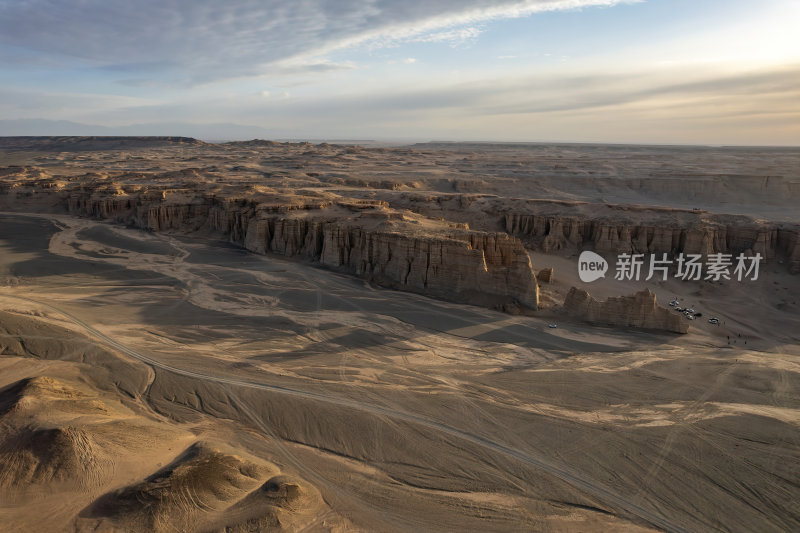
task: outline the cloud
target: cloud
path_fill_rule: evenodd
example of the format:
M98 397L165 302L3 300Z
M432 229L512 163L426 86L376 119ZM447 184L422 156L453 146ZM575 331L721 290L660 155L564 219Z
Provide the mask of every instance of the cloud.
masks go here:
M132 106L151 105L153 100L134 97L85 93L75 93L48 91L7 89L0 89L0 118L23 118L44 116L62 118L70 118L88 112L99 112Z
M564 77L543 82L537 78L532 78L525 85L524 90L529 96L522 95L519 86L512 87L505 96L507 103L497 105L485 102L482 111L488 114L523 114L556 112L629 105L649 102L654 109L662 108L670 102L692 102L712 100L734 99L743 104L747 102L765 104L790 93L800 102L800 87L796 84L800 76L800 66L791 66L733 74L721 74L683 69L673 69L665 73L643 72L636 75L625 74ZM678 83L672 81L677 77L688 78Z
M800 79L800 66L729 74L698 69L653 69L649 71L571 75L567 73L505 78L414 89L402 89L341 95L307 96L283 102L266 102L258 108L249 107L235 118L275 124L288 123L299 129L294 135L336 135L417 137L424 135L459 140L468 135L473 139L608 141L633 142L714 142L783 144L800 142L797 118L800 114L800 90L794 80ZM227 115L236 115L238 110L230 108Z
M527 16L537 12L615 5L625 0L301 0L290 2L274 0L139 0L135 3L107 0L0 0L0 74L7 83L0 91L0 118L18 118L42 116L103 124L197 120L302 127L294 135L337 135L340 130L356 137L398 133L412 137L425 130L439 138L458 138L468 132L482 138L552 139L587 134L582 119L598 131L630 125L657 137L659 125L670 125L677 137L682 124L687 136L717 124L724 133L747 135L747 122L780 125L787 139L799 139L797 123L800 67L750 70L736 59L754 42L762 56L764 40L743 39L722 24L720 33L698 36L676 33L684 49L670 41L665 44L650 35L607 52L567 46L556 37L533 46L497 47L497 35L481 40L492 21ZM724 62L699 64L690 62L739 42ZM451 54L441 47L475 43L478 54ZM775 33L775 27L761 23L758 35ZM784 45L783 37L766 49L771 53ZM426 44L439 44L437 52L427 56ZM459 60L436 67L439 60L455 56ZM401 50L378 50L411 43ZM143 95L151 98L133 99L120 95Z
M290 58L292 59L283 60L272 63L269 68L270 75L290 75L312 73L339 71L354 70L358 68L353 62L336 62L325 59L318 59L310 61L302 58Z
M581 141L764 144L800 144L800 90L794 80L800 79L800 65L735 73L710 72L706 69L652 69L648 71L534 75L413 88L396 86L381 92L366 89L346 94L336 92L287 94L282 88L270 87L269 98L255 90L245 95L165 102L129 101L104 101L108 109L94 112L88 95L75 96L61 109L52 108L51 94L27 94L27 111L19 115L33 117L43 109L46 116L107 124L124 124L132 122L188 122L196 120L237 123L279 128L283 137L433 138L499 140ZM4 101L14 100L22 96L0 90L0 116ZM181 129L182 134L201 135L190 129Z
M238 76L256 76L293 67L312 71L349 67L320 60L331 51L360 45L379 46L405 41L434 42L460 42L477 37L480 31L475 24L497 19L524 16L541 11L571 9L597 5L613 5L625 0L443 0L435 2L424 0L369 0L311 0L292 2L281 0L192 0L119 2L106 0L0 0L0 48L25 51L18 57L32 62L50 58L83 63L112 71L150 73L141 77L179 79L191 83Z
M409 39L413 42L431 43L438 42L446 42L453 46L457 46L469 42L475 41L483 31L482 29L470 26L471 27L454 28L442 31L428 33Z

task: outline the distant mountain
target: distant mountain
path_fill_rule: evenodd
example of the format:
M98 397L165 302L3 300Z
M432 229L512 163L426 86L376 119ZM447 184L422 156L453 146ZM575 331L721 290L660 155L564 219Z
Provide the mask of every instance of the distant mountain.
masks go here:
M221 141L244 140L256 138L275 138L286 132L279 132L256 126L250 126L231 123L208 123L196 124L175 122L136 124L112 127L86 124L62 120L30 119L16 119L14 120L0 120L0 136L159 136L192 137L207 141Z
M41 119L19 119L15 120L0 120L0 136L74 136L97 135L109 135L109 128L84 124L61 120L57 121Z
M0 136L0 150L23 150L60 151L133 150L138 149L180 145L203 146L209 146L205 142L189 137L125 136Z

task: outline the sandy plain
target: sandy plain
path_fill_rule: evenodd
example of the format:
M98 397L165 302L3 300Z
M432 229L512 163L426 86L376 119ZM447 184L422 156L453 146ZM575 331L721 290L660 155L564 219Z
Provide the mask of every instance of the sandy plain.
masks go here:
M554 267L554 282L541 284L540 310L513 314L391 289L296 258L253 253L204 228L146 231L96 218L75 216L44 202L18 198L4 201L0 229L0 519L17 530L157 531L788 531L800 528L800 305L800 281L780 256L766 263L757 282L598 282L588 285L577 279L575 250L529 250L535 269ZM478 204L536 199L585 202L573 210L590 218L613 202L757 218L784 225L799 223L791 188L738 192L734 184L780 174L782 183L797 183L798 151L625 147L436 145L394 149L270 144L194 146L7 148L0 157L17 185L34 175L65 181L92 171L115 183L174 183L180 169L180 188L197 179L205 187L268 187L280 194L336 196L384 201L413 220L441 218L494 232L501 229L485 208L451 209L452 198L480 194ZM585 324L565 314L558 306L572 285L604 298L649 287L663 303L675 298L723 321L719 328L699 319L687 335ZM656 172L682 184L670 192L651 184L632 186ZM703 193L710 181L726 190Z

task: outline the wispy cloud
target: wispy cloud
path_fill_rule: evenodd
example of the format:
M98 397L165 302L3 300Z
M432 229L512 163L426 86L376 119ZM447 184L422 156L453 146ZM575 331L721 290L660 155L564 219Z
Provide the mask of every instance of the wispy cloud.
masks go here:
M411 91L328 96L298 100L291 105L263 106L256 114L276 121L291 117L294 123L315 131L336 132L338 118L345 115L351 124L380 123L386 134L407 132L408 124L442 138L469 138L525 140L568 139L571 134L573 140L603 140L605 133L620 141L704 142L727 142L746 143L752 132L764 130L762 143L784 143L800 134L800 88L795 82L800 76L799 66L729 74L695 70L656 70L634 73L599 73L580 75L525 76L519 78L443 85ZM647 138L635 137L643 131L647 132ZM771 122L776 128L770 133L767 126ZM681 140L681 131L687 136Z
M800 142L798 115L800 67L787 65L799 62L792 16L799 8L790 0L766 0L756 8L744 0L735 2L742 15L733 22L724 20L731 4L712 6L687 29L685 14L704 11L686 6L672 17L672 32L659 19L667 10L661 3L614 0L286 0L136 0L0 0L0 118L53 118L105 124L164 121L236 121L250 125L279 124L296 129L294 135L408 136L424 130L439 138L459 138L472 131L475 138L551 139L587 135L592 131L621 131L624 125L658 140L662 127L710 134L715 123L725 135L747 134L748 124L760 124L759 136L771 120L784 138ZM551 16L539 25L535 14L574 9L574 13ZM588 9L638 3L636 8ZM508 20L531 16L530 22ZM641 20L645 28L628 23Z
M125 72L153 73L148 78L170 77L190 83L239 76L255 76L285 69L288 61L309 70L341 67L328 64L322 58L331 51L364 44L378 45L406 41L457 43L476 38L480 33L477 25L491 20L528 15L537 12L616 4L624 0L445 0L434 2L419 0L394 1L390 0L310 0L302 2L287 2L283 0L195 0L116 2L105 0L26 0L0 0L0 45L25 51L29 62L55 57Z
M672 70L665 72L643 72L636 75L625 74L570 77L549 80L545 83L536 78L530 79L523 89L517 84L507 89L506 98L513 103L496 104L485 101L481 109L486 114L530 114L569 111L630 105L650 101L659 101L653 107L662 109L672 101L682 102L685 107L698 107L698 103L708 104L708 99L721 100L738 100L741 104L760 105L771 108L770 103L789 93L800 102L800 86L796 83L800 76L800 66L775 68L764 71L752 71L736 74L720 74L682 69ZM672 80L676 75L692 77L678 84ZM800 110L800 103L793 107Z
M414 43L445 43L453 47L474 43L485 30L475 26L449 28L439 31L429 31L415 35L402 32L395 36L383 36L379 38L372 38L366 41L367 47L371 49L393 47L409 42Z
M151 105L155 102L149 99L134 97L100 94L31 90L0 89L0 118L26 118L31 116L40 117L44 116L62 118L71 118L87 112L99 112L133 106Z
M412 90L398 88L379 93L367 90L348 94L322 93L292 95L274 87L237 97L222 97L182 102L150 102L142 100L102 100L102 108L91 114L90 97L74 96L66 105L51 103L52 94L27 94L26 104L30 110L41 107L50 117L125 125L134 116L138 122L178 121L201 115L205 121L228 121L254 125L283 125L288 136L352 136L365 132L364 125L369 124L369 136L399 137L424 135L454 139L556 140L642 142L699 142L781 144L800 139L800 89L794 81L800 78L800 65L731 74L682 69L635 72L533 75L478 82L445 84ZM15 100L21 95L0 92L0 101Z

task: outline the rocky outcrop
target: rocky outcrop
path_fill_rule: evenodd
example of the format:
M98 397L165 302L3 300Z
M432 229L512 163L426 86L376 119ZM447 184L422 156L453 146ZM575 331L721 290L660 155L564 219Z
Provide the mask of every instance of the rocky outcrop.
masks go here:
M656 295L647 289L630 296L611 297L604 301L597 300L584 290L572 287L567 296L564 303L564 308L572 317L592 323L605 325L642 328L680 333L687 333L689 325L683 317L657 305Z
M274 215L249 221L243 245L249 249L260 253L273 252L288 256L298 256L329 268L365 278L384 286L435 296L454 301L502 307L514 304L533 309L538 307L538 288L528 253L519 241L506 235L452 229L446 232L421 235L391 229L369 228L360 221L315 220L304 217L290 218Z
M785 250L787 260L789 264L790 271L793 273L800 273L800 232L784 230L778 232L778 245L780 249Z
M503 234L463 231L455 231L439 236L418 237L404 234L369 231L359 227L349 227L338 224L325 224L321 233L322 239L318 262L328 267L339 269L374 280L384 285L454 300L502 307L512 302L535 310L538 305L538 287L527 252L518 240ZM308 241L312 248L320 245L319 240L313 238Z
M541 282L547 283L551 283L553 281L554 269L551 267L545 269L539 270L536 274L537 280Z
M332 218L324 212L270 213L259 210L258 206L244 205L232 208L216 206L209 210L209 223L212 229L226 233L231 240L257 253L277 253L287 257L298 257L331 269L365 278L379 285L434 296L453 301L505 308L516 305L536 310L538 303L538 288L528 253L519 240L506 235L453 229L423 232L405 225L390 215L368 213L354 218ZM175 213L175 206L162 206L148 213L149 227L157 231L174 225L173 220L197 220L197 207L189 205ZM391 219L391 224L379 223Z
M798 240L800 226L795 222L772 222L752 216L715 213L694 209L543 199L508 198L487 194L448 194L414 191L372 193L374 197L389 201L393 207L401 207L432 218L439 217L468 224L470 228L488 231L503 231L522 240L526 247L546 253L560 252L573 253L589 248L601 253L686 253L707 255L712 253L751 254L760 253L766 261L787 261L793 274L800 272Z
M186 195L153 188L129 192L86 188L51 193L63 196L63 205L70 214L109 220L154 231L204 232L219 235L256 253L275 253L304 260L330 269L364 278L381 286L433 296L451 301L481 305L512 311L522 308L537 309L539 295L537 282L528 253L519 239L500 233L472 231L462 226L417 217L408 221L402 213L388 209L382 202L332 202L297 200L293 203L266 202L255 199L220 198L214 195Z
M686 253L707 255L712 253L751 254L760 253L767 261L786 256L792 273L800 272L800 231L793 227L782 227L776 224L759 224L755 223L729 224L710 220L688 226L663 224L646 224L627 222L615 222L566 216L509 213L505 217L505 229L509 234L520 237L527 245L547 253L562 250L580 250L588 245L598 252L621 253Z

